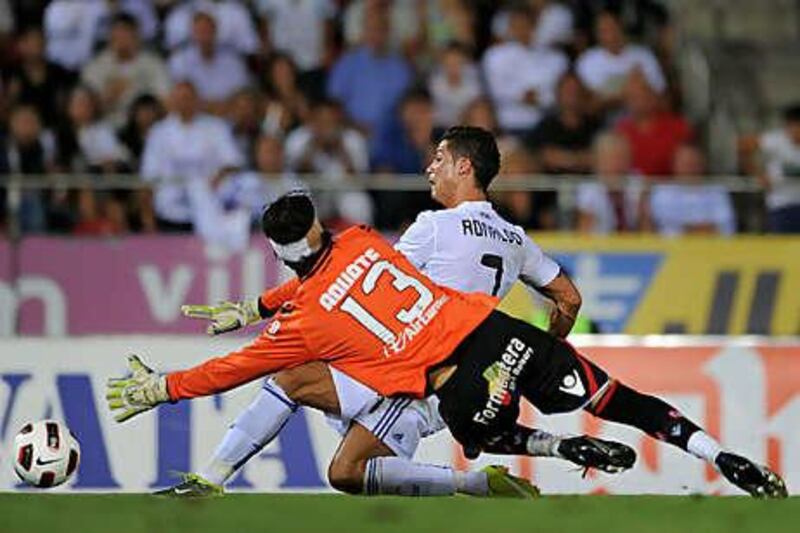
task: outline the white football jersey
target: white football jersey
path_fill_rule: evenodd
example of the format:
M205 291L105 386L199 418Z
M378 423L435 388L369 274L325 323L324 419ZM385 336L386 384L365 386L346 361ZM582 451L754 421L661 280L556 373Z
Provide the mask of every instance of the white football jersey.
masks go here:
M481 292L494 295L501 298L509 292L514 282L519 280L531 287L540 287L548 284L558 275L560 267L550 258L529 238L521 227L512 224L501 217L487 201L462 202L455 208L422 212L395 245L412 263L436 283L465 292Z

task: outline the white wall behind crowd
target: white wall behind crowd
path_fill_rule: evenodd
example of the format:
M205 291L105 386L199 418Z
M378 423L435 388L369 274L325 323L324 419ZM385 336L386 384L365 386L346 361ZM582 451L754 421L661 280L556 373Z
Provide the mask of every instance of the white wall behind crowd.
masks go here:
M259 382L224 395L164 407L118 426L105 409L104 382L125 372L125 353L136 352L161 371L189 367L211 356L224 353L244 342L242 337L210 340L197 336L114 336L52 339L46 338L0 339L0 491L23 490L13 472L10 455L14 434L28 421L51 417L66 421L81 442L82 460L78 474L66 485L53 491L147 492L175 482L174 473L196 470L206 461L229 424L249 402ZM599 336L581 349L612 373L646 391L663 396L717 436L724 445L771 465L783 474L792 493L800 484L800 376L800 340L777 344L755 341L686 340L666 347L623 339L623 346L605 346ZM462 456L446 431L424 441L417 459L474 468L487 463L506 463L518 474L532 477L545 493L611 493L732 494L737 491L699 461L631 430L578 414L544 417L527 408L522 415L525 421L555 432L576 433L589 431L636 446L640 457L632 471L616 476L594 473L585 478L569 464L552 459L504 458L486 455L471 465ZM250 461L228 487L232 490L275 491L328 491L325 470L339 440L319 413L301 410L273 443Z

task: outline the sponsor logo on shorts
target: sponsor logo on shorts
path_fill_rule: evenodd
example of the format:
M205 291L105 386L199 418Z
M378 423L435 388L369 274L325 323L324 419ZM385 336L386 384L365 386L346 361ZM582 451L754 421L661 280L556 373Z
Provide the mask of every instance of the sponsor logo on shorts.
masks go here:
M577 370L573 370L572 374L565 375L559 388L560 391L574 396L581 397L585 395L586 391Z
M517 379L528 361L533 354L533 348L528 346L522 341L516 337L511 339L506 347L500 360L495 362L484 371L482 375L487 380L489 396L483 409L473 415L473 421L487 426L495 419L502 408L510 405L513 400L512 391L516 390Z

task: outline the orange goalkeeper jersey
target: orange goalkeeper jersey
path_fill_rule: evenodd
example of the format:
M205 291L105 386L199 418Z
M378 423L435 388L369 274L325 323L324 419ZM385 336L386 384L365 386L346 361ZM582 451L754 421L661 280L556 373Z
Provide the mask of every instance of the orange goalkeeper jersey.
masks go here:
M207 395L227 390L262 376L313 360L323 360L385 396L401 394L422 397L425 391L427 369L447 358L465 337L481 323L499 302L496 298L480 293L463 293L437 285L420 272L402 255L371 229L364 227L353 227L334 238L332 245L310 274L262 295L261 301L266 308L280 308L253 343L224 357L212 359L189 370L170 373L167 378L169 395L174 400Z

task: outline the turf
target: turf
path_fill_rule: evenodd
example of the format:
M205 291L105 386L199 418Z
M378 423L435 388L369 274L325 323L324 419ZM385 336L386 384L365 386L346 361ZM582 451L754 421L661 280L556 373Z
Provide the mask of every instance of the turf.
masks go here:
M471 499L466 497L418 499L398 498L359 498L336 495L300 494L242 494L201 501L166 500L144 495L78 495L0 494L0 532L22 533L71 531L88 533L179 532L199 532L203 531L243 533L253 531L276 532L360 532L365 531L414 533L427 531L464 533L545 532L569 533L582 531L623 533L676 532L800 532L800 497L782 501L758 501L743 497L709 498L700 497L618 496L574 496L548 497L533 501Z

